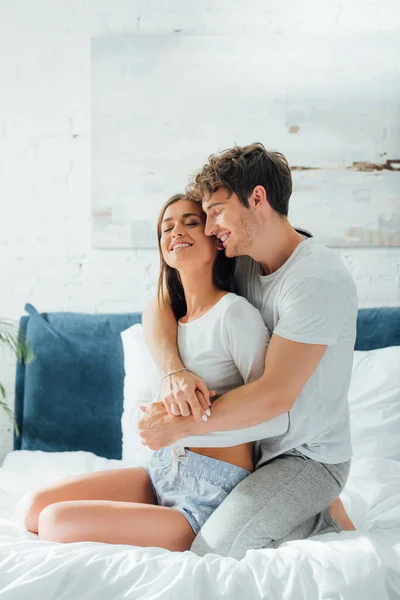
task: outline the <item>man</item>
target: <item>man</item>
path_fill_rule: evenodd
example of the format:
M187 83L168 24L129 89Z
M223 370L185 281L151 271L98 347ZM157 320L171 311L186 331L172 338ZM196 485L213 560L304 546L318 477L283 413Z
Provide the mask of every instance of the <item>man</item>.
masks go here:
M188 188L188 197L201 202L207 217L205 234L218 237L227 257L237 257L235 279L237 290L259 309L272 336L266 355L264 375L257 381L242 386L220 397L213 403L211 417L201 420L200 402L209 401L210 395L204 382L194 374L184 370L176 345L177 323L168 305L163 311L155 300L149 304L143 315L146 340L162 375L167 375L162 381L161 397L164 401L145 410L139 426L143 443L154 449L165 447L187 435L248 427L288 412L290 427L284 435L256 443L256 470L236 487L205 524L193 543L192 550L201 555L211 552L242 558L249 548L275 548L285 541L304 538L327 532L354 528L338 498L347 480L351 456L350 428L347 395L350 381L356 329L357 295L354 281L336 254L293 228L287 218L292 186L290 169L284 156L280 153L267 151L262 144L256 143L212 156ZM187 401L192 407L193 417L173 415L187 415Z

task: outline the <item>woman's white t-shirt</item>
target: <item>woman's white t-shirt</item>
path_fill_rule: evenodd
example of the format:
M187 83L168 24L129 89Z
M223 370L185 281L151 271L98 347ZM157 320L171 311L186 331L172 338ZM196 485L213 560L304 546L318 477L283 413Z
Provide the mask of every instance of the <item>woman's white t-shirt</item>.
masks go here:
M186 367L204 380L209 390L216 390L218 396L238 387L259 379L264 372L265 356L270 336L260 312L244 298L233 293L227 293L206 313L197 319L186 323L178 322L178 348L183 363ZM177 441L173 446L212 447L228 447L247 442L283 435L288 429L289 418L287 413L265 422L239 430L223 431L194 436L189 436Z

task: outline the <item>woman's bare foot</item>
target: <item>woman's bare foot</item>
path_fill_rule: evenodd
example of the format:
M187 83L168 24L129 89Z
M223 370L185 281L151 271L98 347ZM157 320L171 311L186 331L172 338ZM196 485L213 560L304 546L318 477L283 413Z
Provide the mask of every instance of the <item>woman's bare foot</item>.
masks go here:
M331 516L335 523L339 525L343 531L350 531L356 529L353 523L347 513L340 498L337 498L328 508Z

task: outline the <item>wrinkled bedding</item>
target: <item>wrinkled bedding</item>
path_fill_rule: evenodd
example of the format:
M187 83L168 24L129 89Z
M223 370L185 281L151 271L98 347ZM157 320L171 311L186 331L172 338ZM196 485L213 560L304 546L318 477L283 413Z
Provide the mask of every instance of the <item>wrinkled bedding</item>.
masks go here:
M60 544L39 541L36 535L22 530L12 519L16 502L25 492L60 478L76 474L126 466L120 461L105 459L86 452L45 453L38 451L17 451L9 454L0 470L0 600L51 600L78 599L115 600L131 598L168 600L259 599L271 598L284 599L393 600L400 597L400 462L391 458L355 459L342 498L358 531L324 535L306 540L286 543L276 550L249 551L242 561L210 554L202 559L190 552L175 553L155 548L143 548L95 543Z

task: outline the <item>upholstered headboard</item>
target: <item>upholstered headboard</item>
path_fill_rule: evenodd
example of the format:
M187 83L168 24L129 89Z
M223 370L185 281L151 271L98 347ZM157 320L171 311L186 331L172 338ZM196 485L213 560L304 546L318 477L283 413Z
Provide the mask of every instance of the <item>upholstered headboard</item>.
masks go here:
M109 458L121 458L121 418L123 402L123 354L120 332L141 320L141 313L120 314L46 313L40 314L30 305L26 305L28 316L21 317L20 328L36 358L30 365L17 364L15 415L21 436L14 438L14 449L57 451L85 450ZM356 350L367 350L396 345L400 345L400 308L360 309L358 316Z

